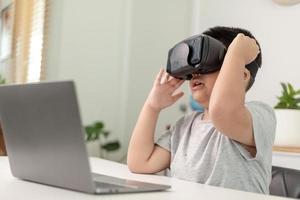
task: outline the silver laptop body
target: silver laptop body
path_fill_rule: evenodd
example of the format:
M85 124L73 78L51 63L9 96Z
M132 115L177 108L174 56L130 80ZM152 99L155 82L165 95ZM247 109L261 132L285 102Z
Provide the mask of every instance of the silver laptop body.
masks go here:
M26 84L6 85L0 86L0 117L5 139L11 171L14 177L30 181L83 192L100 194L107 193L138 192L164 190L171 187L167 185L161 185L122 179L91 173L86 148L84 141L84 131L81 122L75 87L73 81L61 81L57 82L45 82Z

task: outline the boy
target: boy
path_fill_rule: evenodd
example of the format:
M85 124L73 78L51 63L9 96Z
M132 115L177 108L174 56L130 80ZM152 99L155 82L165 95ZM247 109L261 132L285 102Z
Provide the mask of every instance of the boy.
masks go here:
M220 70L209 74L194 74L189 83L193 98L204 107L204 112L193 112L181 118L173 125L171 129L161 136L155 144L154 139L154 133L158 116L161 110L171 105L184 95L182 91L174 95L175 90L185 82L171 77L163 70L157 75L152 89L143 107L133 132L128 151L128 166L131 171L137 173L156 173L169 167L171 177L217 186L253 192L268 194L271 177L271 169L272 147L274 139L276 120L272 108L265 104L258 102L245 103L245 93L253 84L257 69L247 69L245 66L255 60L260 67L261 63L261 53L257 42L249 31L240 28L214 27L202 33L221 41L227 48L227 52Z

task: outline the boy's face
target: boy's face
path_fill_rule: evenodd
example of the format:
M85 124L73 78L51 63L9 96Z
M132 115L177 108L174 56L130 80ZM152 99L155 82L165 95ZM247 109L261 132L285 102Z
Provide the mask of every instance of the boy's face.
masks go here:
M193 74L193 78L190 80L189 85L190 89L192 93L193 98L203 106L206 108L208 108L210 98L214 85L219 73L219 71L217 71L212 73L206 74Z

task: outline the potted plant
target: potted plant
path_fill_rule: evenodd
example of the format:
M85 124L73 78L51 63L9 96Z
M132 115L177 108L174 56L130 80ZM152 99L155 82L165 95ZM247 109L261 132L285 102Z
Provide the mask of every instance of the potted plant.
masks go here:
M110 134L110 132L106 130L105 131L104 124L102 121L97 121L93 123L85 126L85 131L86 135L85 139L87 143L87 145L88 151L90 156L95 156L105 158L106 153L118 150L120 148L120 144L118 140L110 141L108 141L108 137Z
M290 83L281 83L282 89L282 95L278 97L279 101L275 107L275 112L277 120L276 134L275 139L274 145L281 147L300 147L300 89L296 90L294 88Z

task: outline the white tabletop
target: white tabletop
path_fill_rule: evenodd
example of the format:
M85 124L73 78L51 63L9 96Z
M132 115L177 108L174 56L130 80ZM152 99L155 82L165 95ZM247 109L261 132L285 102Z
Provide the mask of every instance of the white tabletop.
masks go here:
M127 199L125 200L133 199L137 200L152 199L157 199L161 200L170 199L174 200L179 199L219 199L244 200L253 199L257 200L262 199L284 199L278 197L245 192L221 188L185 181L174 178L156 175L143 175L130 173L126 165L97 158L91 158L90 160L93 172L105 174L107 175L136 180L161 184L167 184L173 186L169 191L125 194L103 195L92 195L58 188L20 180L11 175L7 157L0 157L0 200L7 200L11 199L18 200L31 199L29 200L62 199L66 200L70 199L75 200L104 199Z

